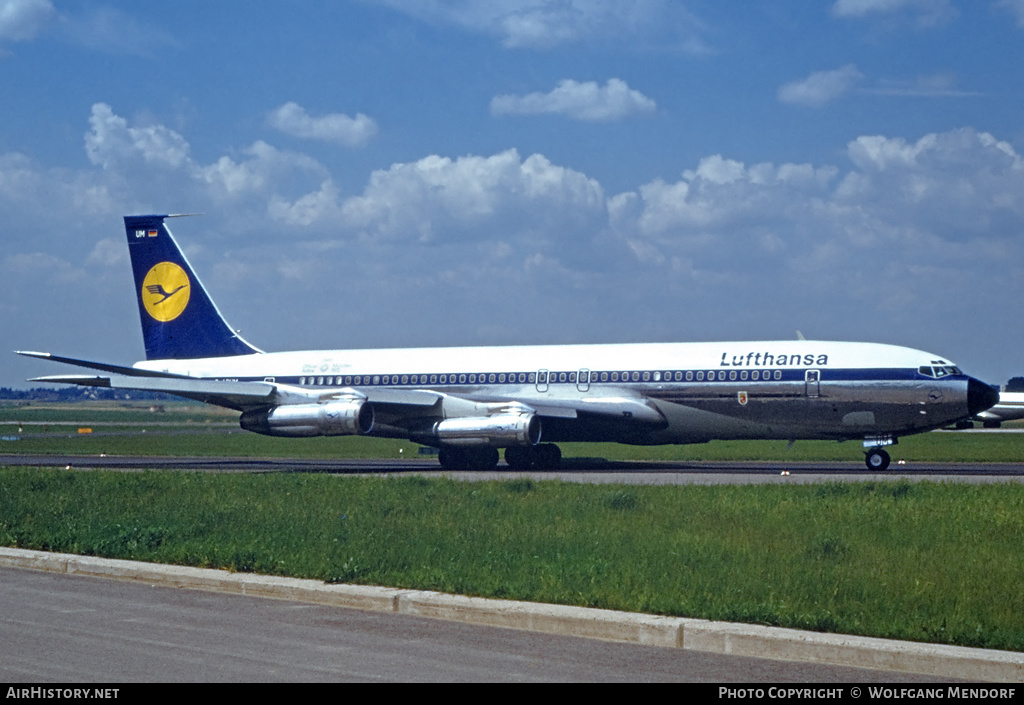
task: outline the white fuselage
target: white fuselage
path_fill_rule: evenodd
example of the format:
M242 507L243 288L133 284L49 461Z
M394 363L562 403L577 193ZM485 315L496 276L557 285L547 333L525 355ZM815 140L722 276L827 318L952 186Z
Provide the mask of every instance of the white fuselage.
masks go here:
M929 353L903 347L869 343L802 341L740 342L301 351L186 360L154 360L136 363L135 368L212 380L264 381L314 390L354 390L374 402L398 391L429 391L481 404L516 402L536 407L544 417L544 440L604 440L642 444L703 442L715 438L824 438L845 439L916 433L968 416L968 379L947 361ZM409 436L408 413L390 418L380 413L374 435Z
M989 425L996 425L1005 421L1024 419L1024 393L1016 392L1001 392L997 404L987 410L976 415Z

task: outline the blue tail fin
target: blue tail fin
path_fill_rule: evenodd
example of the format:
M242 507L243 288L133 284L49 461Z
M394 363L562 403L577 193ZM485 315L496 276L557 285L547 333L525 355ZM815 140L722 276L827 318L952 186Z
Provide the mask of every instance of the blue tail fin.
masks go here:
M241 355L261 352L242 339L228 325L212 301L164 223L166 215L143 215L124 218L135 282L147 359L186 359Z

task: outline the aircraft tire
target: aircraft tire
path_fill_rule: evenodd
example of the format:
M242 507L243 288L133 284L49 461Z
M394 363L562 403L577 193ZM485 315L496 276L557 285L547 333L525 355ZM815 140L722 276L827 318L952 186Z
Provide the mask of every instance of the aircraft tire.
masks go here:
M445 470L454 471L462 471L468 469L468 457L464 450L460 448L441 448L438 455L439 462Z
M445 447L439 451L439 461L444 470L455 471L478 470L492 470L498 465L499 455L497 449L489 448L475 448Z
M471 469L482 470L493 470L497 467L499 460L499 451L495 448L484 448L482 449L475 449L470 452L471 462Z
M533 448L524 446L511 446L504 449L504 455L505 461L511 469L523 471L529 469L533 464Z
M883 448L875 448L868 452L866 456L866 465L869 470L879 472L884 472L889 466L891 459L888 453Z
M561 462L561 452L558 446L553 444L542 444L533 448L534 461L534 465L537 469L544 470L554 470L558 468Z

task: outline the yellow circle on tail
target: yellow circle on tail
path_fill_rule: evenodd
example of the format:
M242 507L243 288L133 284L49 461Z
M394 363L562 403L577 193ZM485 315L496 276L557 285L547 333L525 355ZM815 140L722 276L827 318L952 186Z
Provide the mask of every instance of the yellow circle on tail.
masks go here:
M167 322L174 320L183 312L188 303L190 295L190 281L185 271L177 264L170 262L161 262L151 268L144 279L140 295L145 308L151 317L158 321Z

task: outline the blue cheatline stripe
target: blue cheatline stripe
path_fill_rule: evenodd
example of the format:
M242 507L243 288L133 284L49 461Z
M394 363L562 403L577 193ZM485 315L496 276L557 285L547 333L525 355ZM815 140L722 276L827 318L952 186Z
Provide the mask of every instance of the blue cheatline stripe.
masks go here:
M278 383L316 387L382 386L397 387L403 386L516 385L537 384L537 372L519 372L390 374L345 375L325 374L276 376L272 379ZM592 385L664 385L796 382L804 383L807 369L725 370L703 368L698 370L635 370L591 371L588 383ZM902 381L918 379L935 379L922 376L913 368L881 368L877 369L820 369L820 383L847 382ZM549 371L547 384L578 384L578 371ZM270 376L247 378L232 378L241 381L266 381ZM962 376L951 375L943 379L956 379Z

